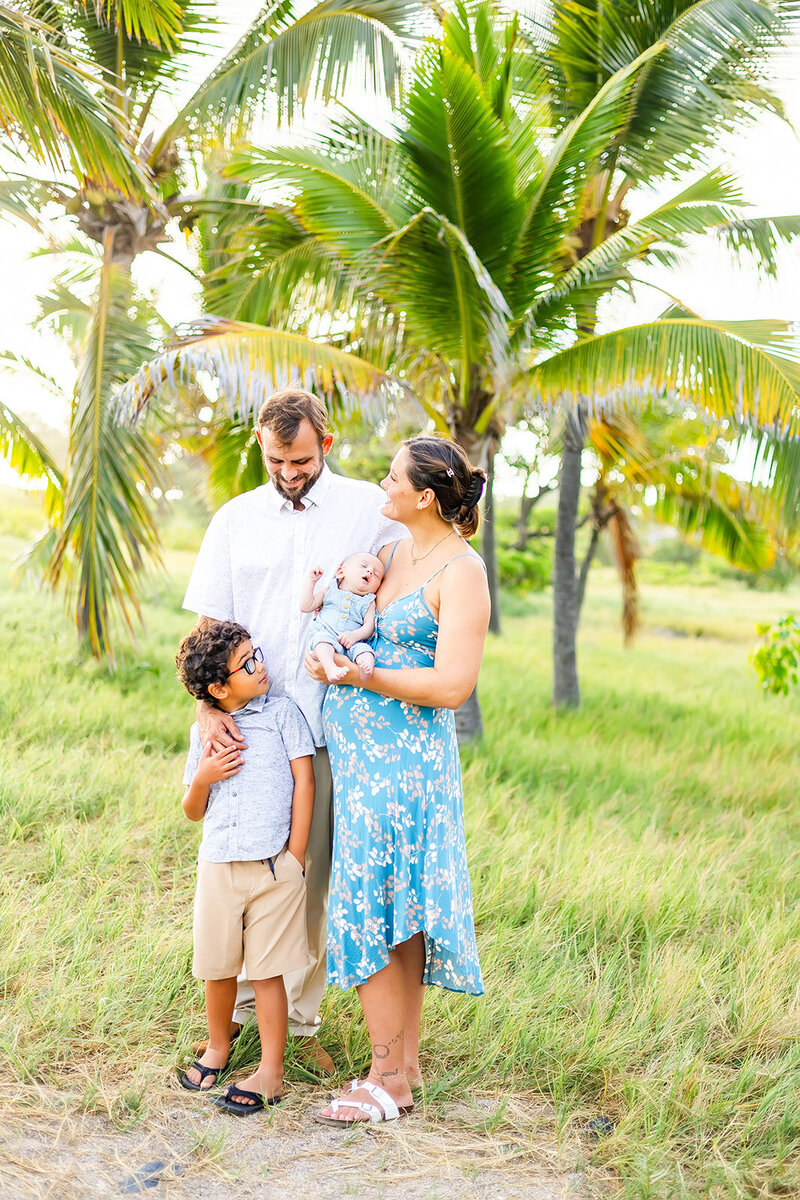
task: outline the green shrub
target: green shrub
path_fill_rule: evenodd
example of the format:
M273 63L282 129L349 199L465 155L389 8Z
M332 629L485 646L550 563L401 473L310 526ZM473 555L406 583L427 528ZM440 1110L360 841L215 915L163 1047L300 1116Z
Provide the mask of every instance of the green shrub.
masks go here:
M542 592L551 582L553 563L553 546L552 541L532 540L524 550L512 547L498 547L497 554L498 568L501 586L512 591L524 592Z
M800 667L800 622L790 614L780 619L775 627L767 623L757 625L757 632L764 640L754 653L751 660L759 676L761 689L775 695L788 695L791 688L797 686Z

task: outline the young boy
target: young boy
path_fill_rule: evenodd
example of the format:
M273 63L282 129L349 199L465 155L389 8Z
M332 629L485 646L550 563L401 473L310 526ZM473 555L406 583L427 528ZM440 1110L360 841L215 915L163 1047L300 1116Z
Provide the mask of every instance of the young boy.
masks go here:
M194 976L204 980L209 1037L207 1050L180 1079L188 1090L208 1091L227 1064L238 975L244 962L254 989L262 1056L257 1070L240 1085L232 1085L213 1103L237 1115L249 1115L281 1100L283 1059L287 1030L287 1001L282 974L308 966L304 864L314 802L313 737L299 709L289 697L267 697L269 682L260 649L253 647L245 627L227 621L202 625L182 641L176 660L180 679L192 695L234 715L248 747L243 753L236 747L217 751L201 744L197 724L192 727L184 783L188 786L181 804L188 819L205 822L199 853L194 915Z

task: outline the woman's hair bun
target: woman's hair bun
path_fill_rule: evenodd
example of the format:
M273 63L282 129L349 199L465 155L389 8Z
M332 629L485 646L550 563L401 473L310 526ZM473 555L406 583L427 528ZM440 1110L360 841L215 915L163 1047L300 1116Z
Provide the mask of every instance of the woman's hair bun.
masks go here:
M468 490L464 498L464 504L471 508L476 506L479 502L483 493L485 482L485 473L478 469L473 469L471 482Z
M486 476L482 469L473 467L463 449L450 439L422 435L403 443L408 452L407 474L413 488L419 492L429 487L434 494L438 511L443 520L455 525L458 532L465 538L471 538L478 528L479 518L478 504L482 494Z

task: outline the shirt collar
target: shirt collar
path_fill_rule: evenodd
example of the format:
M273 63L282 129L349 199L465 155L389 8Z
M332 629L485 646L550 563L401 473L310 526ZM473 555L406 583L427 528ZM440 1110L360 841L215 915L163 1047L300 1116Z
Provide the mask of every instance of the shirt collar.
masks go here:
M269 697L269 693L264 693L266 694L253 697L243 708L230 715L235 716L245 713L261 713Z
M309 491L303 498L301 503L305 509L311 506L320 507L331 487L333 474L327 465L323 463L322 472ZM292 502L280 494L270 479L264 486L266 490L267 501L270 506L279 511L293 508Z

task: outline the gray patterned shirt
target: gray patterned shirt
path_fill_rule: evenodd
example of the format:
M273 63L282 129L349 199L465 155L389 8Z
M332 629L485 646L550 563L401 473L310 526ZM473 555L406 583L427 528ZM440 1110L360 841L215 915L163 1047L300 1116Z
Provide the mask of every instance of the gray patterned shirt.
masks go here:
M265 695L253 698L243 709L232 714L247 743L243 765L236 775L211 785L198 858L211 862L254 861L275 856L285 845L289 837L294 783L289 760L314 754L314 740L306 721L296 704L289 697ZM194 776L203 749L196 722L190 731L190 745L183 781L188 787Z

